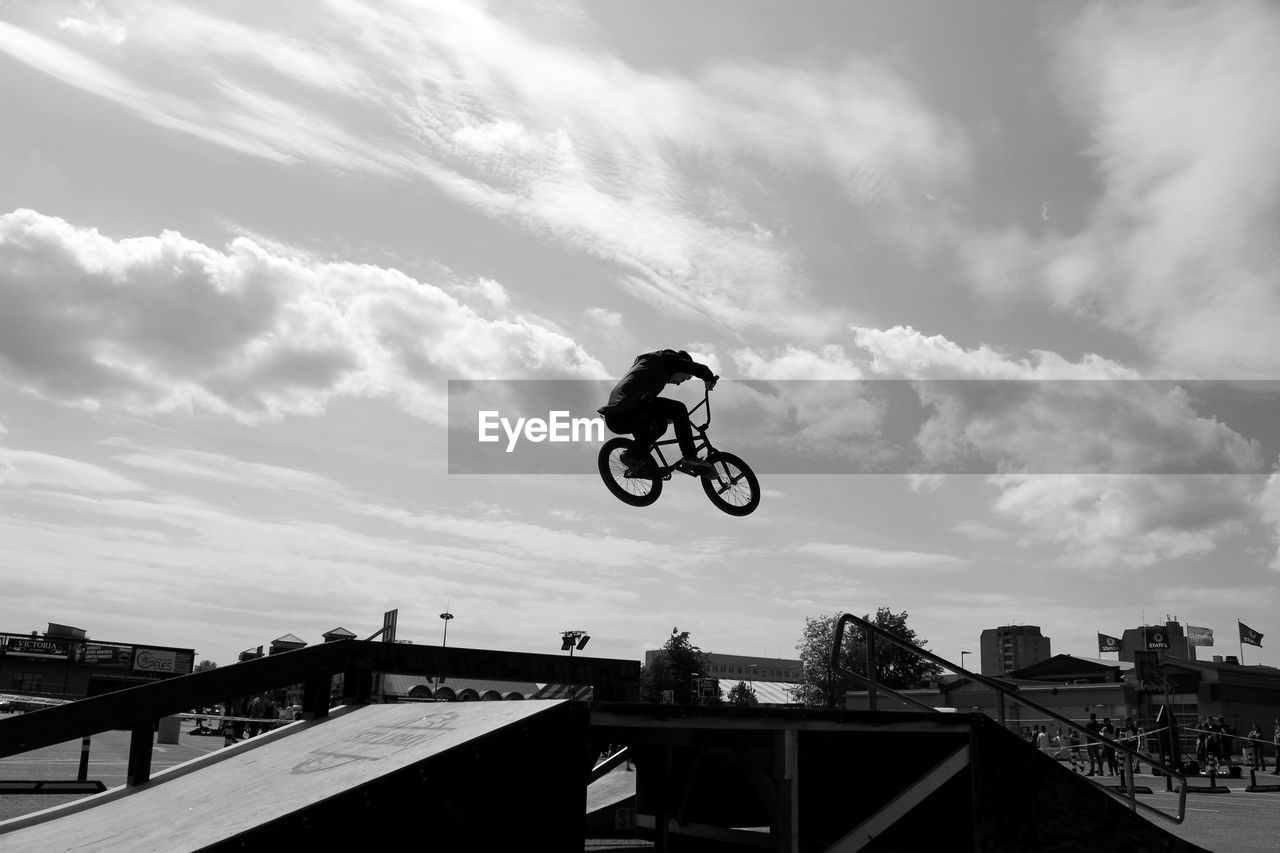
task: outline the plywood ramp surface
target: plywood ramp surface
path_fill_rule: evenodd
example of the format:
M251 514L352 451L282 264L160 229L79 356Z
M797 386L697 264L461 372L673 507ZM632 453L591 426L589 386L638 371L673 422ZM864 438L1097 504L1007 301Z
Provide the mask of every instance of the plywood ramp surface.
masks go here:
M372 705L256 738L158 774L145 786L99 795L103 802L59 817L57 809L42 814L41 822L10 820L11 832L0 823L0 851L74 851L97 850L160 851L166 853L199 850L379 778L546 711L559 703L536 701Z

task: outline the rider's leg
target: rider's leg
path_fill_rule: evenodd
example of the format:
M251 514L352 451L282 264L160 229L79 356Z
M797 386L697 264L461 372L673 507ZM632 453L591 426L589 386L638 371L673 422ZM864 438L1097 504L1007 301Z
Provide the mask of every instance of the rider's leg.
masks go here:
M681 401L660 397L654 400L653 404L660 416L671 421L674 428L679 446L683 457L679 464L687 472L705 477L715 477L713 465L698 457L687 408Z
M663 397L659 397L654 400L652 405L657 417L671 421L683 457L687 459L696 458L696 449L687 408L681 401Z

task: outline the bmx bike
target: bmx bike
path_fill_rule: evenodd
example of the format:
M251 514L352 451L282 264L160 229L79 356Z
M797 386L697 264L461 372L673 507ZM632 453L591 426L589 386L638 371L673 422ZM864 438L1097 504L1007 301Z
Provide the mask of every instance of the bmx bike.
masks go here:
M669 463L662 451L663 447L679 443L677 439L654 440L646 446L631 438L620 436L606 441L598 453L598 467L601 478L614 496L630 505L640 507L652 505L661 496L663 485L676 472L700 478L704 492L717 508L730 515L746 516L758 507L761 495L758 479L747 463L733 454L715 449L707 434L711 418L708 387L703 400L689 412L691 426L695 432L695 446L698 452L714 469L714 476L704 476L679 468L680 454L677 448L675 461ZM706 420L702 425L693 422L692 414L705 405ZM630 456L644 460L640 465L629 465L622 460L622 454L631 450ZM661 425L660 439L670 421L654 423Z

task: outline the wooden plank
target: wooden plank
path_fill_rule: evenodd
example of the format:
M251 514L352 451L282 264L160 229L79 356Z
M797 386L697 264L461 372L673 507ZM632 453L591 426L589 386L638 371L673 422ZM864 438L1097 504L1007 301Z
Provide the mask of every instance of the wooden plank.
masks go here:
M323 720L300 722L191 761L156 776L144 787L115 789L59 809L0 823L0 850L103 849L162 850L178 853L203 849L371 781L561 704L552 702L493 702L372 705L334 714Z

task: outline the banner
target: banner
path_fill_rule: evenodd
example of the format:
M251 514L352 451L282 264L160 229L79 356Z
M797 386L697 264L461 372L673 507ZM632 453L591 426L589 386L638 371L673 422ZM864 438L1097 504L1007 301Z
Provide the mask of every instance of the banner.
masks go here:
M1098 633L1098 649L1099 653L1118 652L1121 650L1121 639L1101 633Z
M72 644L68 640L21 636L8 636L5 641L5 652L10 655L29 657L69 659Z
M1243 623L1238 621L1240 640L1241 643L1248 644L1261 647L1263 634L1250 628Z
M1145 648L1149 650L1170 650L1169 636L1165 627L1144 627Z
M112 668L129 668L132 662L133 654L133 646L127 646L89 642L85 644L83 664Z
M1187 625L1187 640L1189 646L1214 646L1213 629Z
M174 674L179 673L178 666L178 656L176 652L166 650L142 648L138 648L133 663L133 671L156 672Z

